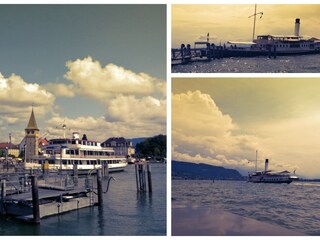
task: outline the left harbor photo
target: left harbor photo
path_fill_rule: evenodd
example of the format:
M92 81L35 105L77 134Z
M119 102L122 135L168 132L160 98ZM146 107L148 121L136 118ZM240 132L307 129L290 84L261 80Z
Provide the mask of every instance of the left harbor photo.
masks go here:
M7 236L37 235L42 236L54 235L73 236L163 236L167 235L166 224L166 181L167 177L166 122L166 20L166 5L124 5L83 5L0 5L0 24L2 31L0 43L0 130L0 177L1 181L0 212L0 235Z

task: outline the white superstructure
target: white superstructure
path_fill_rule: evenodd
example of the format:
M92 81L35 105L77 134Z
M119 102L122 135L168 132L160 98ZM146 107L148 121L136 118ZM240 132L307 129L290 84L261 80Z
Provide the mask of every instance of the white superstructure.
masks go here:
M128 164L126 158L123 156L115 156L114 151L112 148L101 147L100 142L88 140L81 140L78 133L73 133L73 138L67 138L53 139L49 141L49 145L42 148L42 153L37 156L35 156L32 160L25 162L25 168L39 168L46 164L50 169L73 170L74 165L77 165L77 169L80 171L82 170L87 171L94 169L101 168L103 164L108 164L109 172L116 171L120 171L124 169Z

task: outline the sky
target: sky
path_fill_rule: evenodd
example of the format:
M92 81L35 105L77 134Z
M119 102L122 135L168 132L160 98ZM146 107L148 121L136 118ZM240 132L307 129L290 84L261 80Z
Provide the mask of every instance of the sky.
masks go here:
M216 44L223 43L229 41L252 41L253 29L253 17L248 17L254 14L255 4L227 4L221 5L215 4L207 5L203 4L195 5L172 5L172 47L179 47L182 43L191 45L196 41L205 40L208 32L210 35L210 41ZM320 22L319 14L320 10L320 4L313 5L311 4L263 4L257 4L257 13L263 12L262 18L258 15L256 21L256 35L272 34L287 35L292 35L294 32L295 19L300 17L300 34L309 36L320 37L320 29L316 26L319 26Z
M198 163L203 163L241 170L243 174L254 170L257 149L258 153L258 170L264 170L264 159L269 158L269 169L276 171L288 170L293 173L294 169L299 177L319 178L320 172L320 112L319 108L320 96L320 78L247 78L173 78L172 86L172 159L177 160Z
M0 27L1 31L0 46L0 142L7 142L11 132L13 143L19 143L22 139L33 107L40 132L40 136L50 138L63 136L62 124L67 124L66 136L70 136L75 131L86 135L91 140L103 141L110 137L119 136L128 138L139 137L148 137L166 133L166 5L0 5Z

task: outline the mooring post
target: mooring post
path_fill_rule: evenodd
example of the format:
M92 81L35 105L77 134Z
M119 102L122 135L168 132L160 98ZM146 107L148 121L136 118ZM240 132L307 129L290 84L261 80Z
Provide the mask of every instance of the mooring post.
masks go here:
M105 160L102 164L102 176L104 177L108 177L109 175L109 171L108 162L106 161Z
M5 209L4 205L6 193L6 180L4 179L2 180L1 181L1 213L4 214L5 214Z
M151 168L149 164L147 164L147 168L148 182L148 188L149 192L152 192L152 185L151 172Z
M139 173L140 187L141 191L145 191L145 184L144 171L143 164L140 164L139 167Z
M139 165L135 164L135 168L136 182L137 191L139 191L139 186L138 173L138 166Z
M32 195L33 213L33 223L38 224L40 223L40 216L39 199L38 186L37 177L34 175L31 176L32 191Z
M98 206L102 206L103 204L103 197L102 182L101 169L98 169L97 172L97 181L98 197Z

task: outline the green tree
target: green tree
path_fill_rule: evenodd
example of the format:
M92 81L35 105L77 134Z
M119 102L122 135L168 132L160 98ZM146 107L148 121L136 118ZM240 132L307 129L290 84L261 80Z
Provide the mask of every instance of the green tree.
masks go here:
M166 135L160 135L150 138L146 139L145 141L141 142L136 145L136 154L140 157L144 157L144 158L148 157L155 158L165 158L166 156Z

